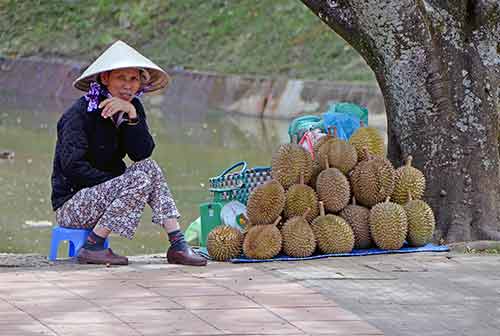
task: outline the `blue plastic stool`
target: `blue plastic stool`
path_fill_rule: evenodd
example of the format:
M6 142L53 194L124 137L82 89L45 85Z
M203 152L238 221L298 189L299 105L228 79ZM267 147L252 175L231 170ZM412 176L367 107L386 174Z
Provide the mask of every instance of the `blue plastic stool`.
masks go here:
M52 231L51 245L48 260L53 261L57 260L57 254L60 241L69 241L68 252L68 257L75 257L79 250L86 242L87 238L91 231L91 229L80 229L64 228L59 226L55 226ZM104 245L105 249L109 247L109 236L105 241Z

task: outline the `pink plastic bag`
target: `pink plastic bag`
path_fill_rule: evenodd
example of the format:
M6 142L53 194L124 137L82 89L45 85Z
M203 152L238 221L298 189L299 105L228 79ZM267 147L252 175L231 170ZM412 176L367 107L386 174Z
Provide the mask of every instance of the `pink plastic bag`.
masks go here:
M323 136L327 135L319 130L321 129L315 129L310 131L305 132L303 136L299 142L299 146L300 145L306 149L311 155L313 160L315 159L314 146Z

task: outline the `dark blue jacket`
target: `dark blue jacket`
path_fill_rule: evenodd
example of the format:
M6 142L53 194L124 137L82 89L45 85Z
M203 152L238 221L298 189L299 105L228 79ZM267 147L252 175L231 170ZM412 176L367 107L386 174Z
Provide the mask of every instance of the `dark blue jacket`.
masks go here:
M52 183L52 205L54 210L60 207L78 191L87 187L91 187L123 174L126 168L123 158L128 155L131 160L138 161L148 158L154 149L154 142L149 132L143 107L139 99L134 98L131 103L135 106L139 120L137 125L129 125L125 122L116 128L111 118L105 119L101 117L101 108L92 112L87 112L87 102L83 96L62 115L57 125L57 140L53 164Z

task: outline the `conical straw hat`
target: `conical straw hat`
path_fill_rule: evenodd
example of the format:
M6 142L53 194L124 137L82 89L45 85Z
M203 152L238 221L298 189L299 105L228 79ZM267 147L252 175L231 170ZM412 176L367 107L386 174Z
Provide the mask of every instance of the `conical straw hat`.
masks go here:
M99 73L112 70L126 68L138 68L146 70L149 75L143 85L145 93L159 90L166 87L170 81L168 74L153 62L122 41L118 40L100 55L84 72L80 77L73 82L74 87L83 91L89 91L90 83L96 80Z

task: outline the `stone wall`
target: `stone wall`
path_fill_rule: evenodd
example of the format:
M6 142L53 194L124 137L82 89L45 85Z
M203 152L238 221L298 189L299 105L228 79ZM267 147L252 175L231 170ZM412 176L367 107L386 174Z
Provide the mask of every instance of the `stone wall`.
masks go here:
M364 106L374 113L385 113L383 99L377 85L341 83L325 81L299 80L280 78L269 78L182 71L169 71L173 79L169 89L158 95L148 98L154 105L158 105L162 110L171 106L181 107L188 110L215 109L257 117L289 119L299 115L324 112L330 102L350 101ZM0 94L11 94L44 97L64 100L78 98L82 93L72 87L72 81L77 78L85 66L79 63L36 59L0 59Z

